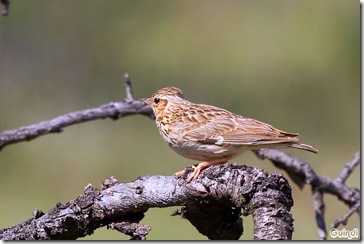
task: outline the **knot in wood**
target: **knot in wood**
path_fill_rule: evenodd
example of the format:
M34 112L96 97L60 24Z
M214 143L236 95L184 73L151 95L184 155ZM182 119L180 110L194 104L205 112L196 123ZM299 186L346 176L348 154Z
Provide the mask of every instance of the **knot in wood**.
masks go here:
M137 186L135 190L135 193L138 194L142 194L143 190L142 187L138 186Z

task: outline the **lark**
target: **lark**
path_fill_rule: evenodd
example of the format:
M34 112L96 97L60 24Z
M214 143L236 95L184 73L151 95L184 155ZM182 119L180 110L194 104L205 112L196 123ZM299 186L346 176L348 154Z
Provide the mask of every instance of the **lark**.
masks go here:
M156 117L155 121L160 134L166 143L176 152L180 155L189 159L196 160L201 162L196 166L192 166L194 170L187 182L197 178L202 170L210 166L224 164L240 154L248 150L266 148L278 149L283 148L295 148L317 153L318 150L309 145L299 143L298 133L289 133L278 129L266 123L239 115L233 113L225 109L209 105L193 103L183 98L183 93L181 89L176 87L165 87L154 93L151 98L141 100L151 106ZM183 172L176 172L177 175Z

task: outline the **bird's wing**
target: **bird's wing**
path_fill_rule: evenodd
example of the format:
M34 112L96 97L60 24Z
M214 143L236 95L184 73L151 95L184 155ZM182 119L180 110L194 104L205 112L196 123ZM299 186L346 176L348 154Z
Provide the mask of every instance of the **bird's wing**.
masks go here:
M197 141L203 143L221 145L225 144L240 145L255 145L297 142L298 140L298 134L285 132L277 129L268 124L252 119L239 116L234 116L227 118L212 118L196 126L191 127L191 129L187 128L185 129L183 137L188 140Z

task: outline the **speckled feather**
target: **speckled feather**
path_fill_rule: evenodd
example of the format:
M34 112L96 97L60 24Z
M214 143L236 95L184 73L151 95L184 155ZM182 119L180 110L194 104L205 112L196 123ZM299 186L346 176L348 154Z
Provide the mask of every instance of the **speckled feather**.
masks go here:
M161 135L171 148L181 155L188 158L202 161L213 162L210 164L223 163L243 152L250 149L267 148L284 148L291 147L305 150L317 153L316 149L308 145L298 143L298 134L285 132L265 123L238 115L221 108L203 104L195 104L183 98L182 90L176 87L165 87L154 93L150 99L143 100L151 106L156 117L156 123Z

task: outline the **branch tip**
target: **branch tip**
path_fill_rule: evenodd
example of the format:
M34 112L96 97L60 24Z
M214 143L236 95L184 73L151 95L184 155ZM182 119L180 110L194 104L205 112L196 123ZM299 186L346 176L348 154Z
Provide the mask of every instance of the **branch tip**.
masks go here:
M98 107L69 113L69 114L62 115L50 120L41 122L31 125L21 127L11 130L0 132L0 151L6 146L20 142L29 141L38 137L51 133L58 133L62 132L64 128L71 125L85 122L93 120L109 118L115 120L125 116L140 114L147 116L152 119L155 119L154 114L150 106L140 101L133 98L130 77L127 72L124 76L125 82L126 95L123 101L109 103Z
M124 101L127 102L132 101L134 100L132 91L132 87L130 77L128 73L126 73L124 74L124 78L125 88L126 92Z
M4 16L7 16L9 13L9 8L10 0L1 0L1 3L3 6L1 10L1 14Z
M39 210L36 208L33 212L33 216L36 220L37 219L44 215L45 213L43 211Z
M119 183L119 181L113 176L110 177L106 179L102 182L102 189L106 189L111 187Z
M356 152L353 159L345 164L345 165L342 171L335 180L341 183L345 183L345 182L351 174L356 166L358 166L360 162L360 152Z
M360 202L359 202L353 206L348 212L334 222L331 227L333 228L337 228L340 224L346 225L348 220L351 216L353 213L361 211L360 210Z

